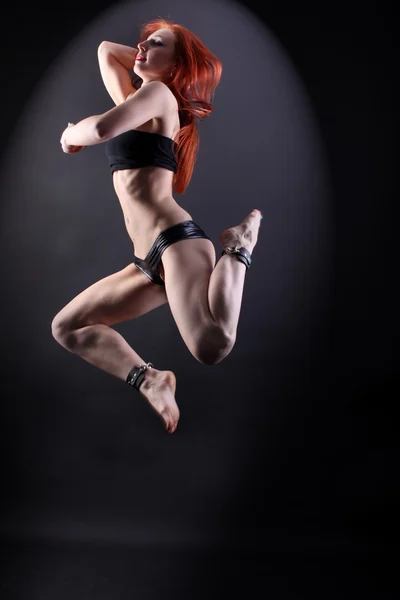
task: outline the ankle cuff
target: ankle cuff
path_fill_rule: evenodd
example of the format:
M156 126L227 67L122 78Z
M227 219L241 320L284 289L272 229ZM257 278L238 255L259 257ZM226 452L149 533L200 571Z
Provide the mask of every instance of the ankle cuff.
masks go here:
M231 247L227 247L222 250L222 254L221 255L227 254L236 255L237 259L240 261L246 266L247 271L250 266L252 261L251 260L251 255L249 251L245 248L243 247L234 247L236 248Z
M151 363L141 364L139 367L133 367L129 373L127 377L126 382L134 389L138 391L145 377L145 372L148 368L152 368L154 365Z

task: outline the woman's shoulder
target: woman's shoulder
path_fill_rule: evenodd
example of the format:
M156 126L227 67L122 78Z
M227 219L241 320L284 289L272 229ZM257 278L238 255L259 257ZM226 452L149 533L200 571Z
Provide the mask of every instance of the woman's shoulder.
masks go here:
M176 105L178 104L177 99L168 85L161 81L155 81L147 84L147 86L153 86L154 93L159 94L160 96L168 99Z
M175 96L169 87L164 83L160 81L153 81L141 86L138 91L129 97L133 100L140 100L161 103L162 105L174 108L178 108L178 102Z

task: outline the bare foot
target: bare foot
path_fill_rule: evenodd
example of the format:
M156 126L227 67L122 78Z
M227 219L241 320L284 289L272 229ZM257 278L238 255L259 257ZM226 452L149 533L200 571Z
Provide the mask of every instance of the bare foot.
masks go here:
M259 229L262 216L260 211L258 209L254 209L239 225L229 228L222 232L219 238L219 242L223 248L232 247L245 247L251 254L257 242Z
M148 368L145 373L145 377L139 391L143 395L153 408L161 417L165 423L166 429L169 433L173 433L176 429L178 424L180 414L179 409L175 400L176 378L172 371L160 371L154 368Z

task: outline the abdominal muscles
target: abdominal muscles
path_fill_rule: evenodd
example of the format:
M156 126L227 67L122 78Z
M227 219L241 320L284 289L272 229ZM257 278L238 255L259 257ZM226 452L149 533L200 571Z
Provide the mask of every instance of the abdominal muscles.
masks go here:
M120 201L128 234L134 245L135 255L143 259L160 232L177 223L192 219L191 215L178 204L172 195L172 184L174 173L161 167L150 166L137 169L121 170L113 173L113 182L115 191Z

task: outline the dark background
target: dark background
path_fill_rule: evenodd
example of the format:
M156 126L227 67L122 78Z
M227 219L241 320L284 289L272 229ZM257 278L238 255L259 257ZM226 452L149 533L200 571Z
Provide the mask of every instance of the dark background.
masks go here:
M254 13L261 16L286 49L299 72L316 111L327 154L334 193L333 210L334 229L333 292L330 301L329 329L322 353L308 364L312 375L301 390L287 382L285 410L289 418L280 421L273 447L256 431L252 447L243 454L238 439L236 460L237 486L219 515L213 514L220 543L213 548L182 548L161 539L159 545L105 544L98 540L39 539L24 534L12 520L13 507L30 509L41 483L32 477L40 452L32 459L27 449L31 447L29 420L15 422L15 404L22 407L30 358L20 346L4 343L2 355L3 371L19 381L19 396L2 387L3 505L9 526L4 528L1 598L218 598L235 590L252 598L257 593L269 598L362 598L366 593L375 598L395 598L391 554L397 541L393 519L398 497L393 415L399 388L394 341L397 331L395 283L398 276L394 240L394 167L393 163L395 48L391 2L334 2L323 3L272 1L261 12L254 1L245 3ZM63 5L25 4L4 6L1 22L1 112L2 150L5 154L14 124L51 60L108 2L98 1L95 6L73 0ZM149 502L161 514L168 483L166 474ZM206 495L197 499L200 519L210 498ZM242 373L226 371L232 388L234 377L247 377L245 365ZM111 446L104 445L104 461L113 460ZM212 467L213 452L208 451L204 471ZM259 375L257 395L263 396L263 379ZM193 443L207 445L207 439L196 439ZM7 281L2 294L11 293ZM18 431L18 448L12 443ZM12 324L19 339L18 323ZM92 504L87 513L97 512Z

